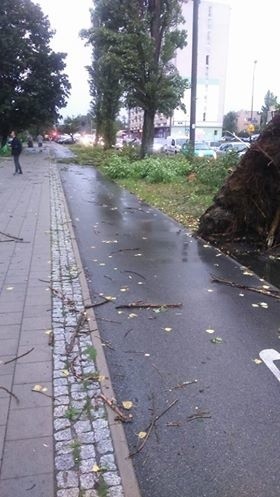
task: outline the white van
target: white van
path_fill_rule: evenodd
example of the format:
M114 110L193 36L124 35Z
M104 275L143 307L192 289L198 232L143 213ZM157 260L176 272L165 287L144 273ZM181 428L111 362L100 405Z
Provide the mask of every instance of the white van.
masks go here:
M187 141L187 137L175 137L169 136L168 138L167 136L165 148L166 153L171 154L175 154L181 151L182 145L186 143Z

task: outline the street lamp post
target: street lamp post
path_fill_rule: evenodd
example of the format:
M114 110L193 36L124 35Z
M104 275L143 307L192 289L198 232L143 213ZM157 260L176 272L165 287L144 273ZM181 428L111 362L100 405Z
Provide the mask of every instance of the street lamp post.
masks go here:
M196 110L197 88L197 66L198 44L198 26L199 0L193 0L193 22L192 27L193 31L192 34L192 58L191 81L191 92L190 115L190 147L194 152L195 144L195 139L196 117Z
M253 124L253 115L254 99L254 95L255 77L255 72L257 61L258 60L254 60L253 71L252 82L252 86L251 103L251 124Z

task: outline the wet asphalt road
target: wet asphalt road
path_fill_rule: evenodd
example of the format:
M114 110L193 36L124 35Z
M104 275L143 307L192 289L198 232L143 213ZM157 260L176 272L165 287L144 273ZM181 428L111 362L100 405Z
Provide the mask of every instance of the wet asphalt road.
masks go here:
M117 401L132 400L135 406L132 411L135 420L125 426L130 451L134 452L139 444L137 433L146 430L153 416L159 414L174 401L179 401L160 418L143 448L133 459L142 497L280 497L279 464L279 430L280 426L279 405L280 384L265 364L255 364L261 350L270 348L280 351L279 329L280 323L279 302L269 297L211 282L211 274L249 286L256 286L266 284L253 275L247 275L245 269L213 248L191 237L181 226L158 211L137 200L134 196L105 179L93 167L61 166L61 176L93 302L100 301L99 293L117 299L94 309L102 338L109 346L105 350ZM137 301L152 303L182 303L182 307L159 312L146 309L115 309L118 305ZM221 344L211 342L216 337L222 338ZM196 419L190 417L196 414L203 416Z

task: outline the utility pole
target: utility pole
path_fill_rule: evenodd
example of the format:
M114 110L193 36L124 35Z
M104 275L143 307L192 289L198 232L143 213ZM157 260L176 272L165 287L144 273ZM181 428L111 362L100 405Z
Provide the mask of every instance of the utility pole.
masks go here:
M192 35L192 56L191 79L191 91L190 114L190 146L193 151L195 147L195 138L196 116L196 110L197 88L197 66L198 44L198 20L199 0L193 0L193 12Z
M255 72L257 61L258 60L254 60L253 71L252 82L252 86L251 103L251 125L253 121L253 115L254 99L254 95L255 77Z

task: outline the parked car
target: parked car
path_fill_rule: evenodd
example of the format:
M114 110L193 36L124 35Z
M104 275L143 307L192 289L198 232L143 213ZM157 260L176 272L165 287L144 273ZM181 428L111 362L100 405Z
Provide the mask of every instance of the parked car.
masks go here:
M211 148L207 143L203 142L196 142L195 145L194 155L198 157L203 157L216 159L217 157L216 151ZM182 147L181 152L186 155L190 152L190 146L189 142L185 142Z
M182 146L185 144L186 144L187 139L184 137L174 137L170 136L166 138L165 152L168 154L175 154L181 151Z
M153 152L156 153L161 153L165 151L166 143L166 138L156 137L153 142Z
M72 144L74 141L70 135L68 134L65 134L58 136L55 141L60 144Z
M217 156L221 156L226 154L230 152L234 152L240 156L244 155L244 154L247 150L249 148L249 144L248 144L244 142L227 142L223 144L217 149Z

